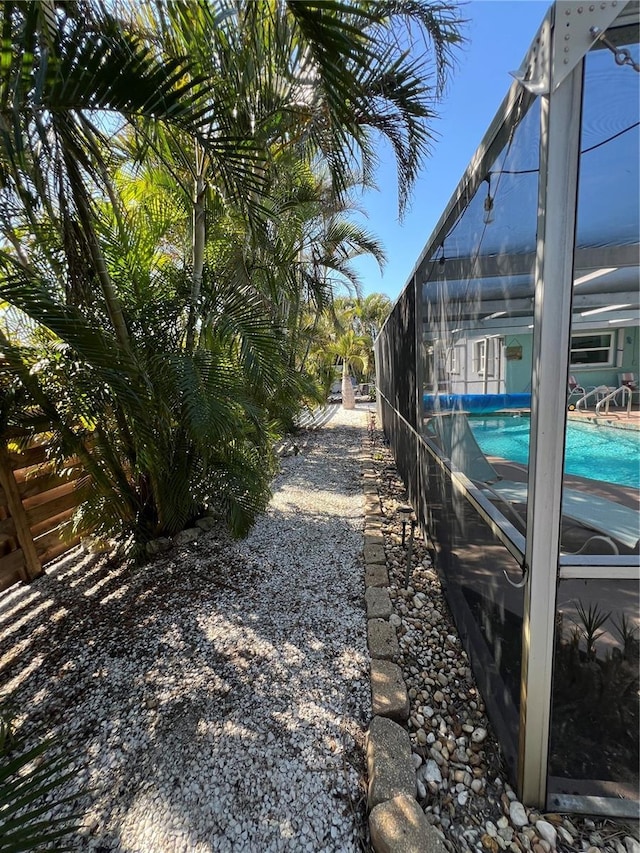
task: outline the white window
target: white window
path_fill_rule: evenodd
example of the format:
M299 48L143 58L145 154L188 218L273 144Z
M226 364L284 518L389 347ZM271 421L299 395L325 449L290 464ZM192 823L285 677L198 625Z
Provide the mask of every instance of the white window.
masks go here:
M496 339L490 338L476 341L474 347L474 369L477 374L492 377L495 375L496 344Z
M570 361L572 367L613 366L614 362L614 333L608 332L594 332L571 335L571 356Z

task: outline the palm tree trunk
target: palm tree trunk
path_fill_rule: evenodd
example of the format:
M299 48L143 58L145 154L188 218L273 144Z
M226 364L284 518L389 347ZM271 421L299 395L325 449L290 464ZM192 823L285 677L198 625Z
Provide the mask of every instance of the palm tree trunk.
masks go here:
M307 360L309 356L312 345L314 341L313 336L315 335L318 325L320 317L320 313L318 311L315 316L313 326L309 335L309 339L305 349L305 351L298 369L302 373L305 369Z
M192 245L192 281L186 337L186 352L192 352L194 348L197 305L200 298L203 275L206 232L205 227L205 201L204 152L197 141L195 145L196 175L195 180L192 213L193 224Z
M355 409L355 397L351 380L348 359L343 359L342 386L342 408L350 410Z
M74 201L80 223L84 232L96 273L100 282L108 313L118 341L126 354L132 356L129 332L126 325L120 302L114 287L93 225L92 214L86 194L86 189L73 154L65 151L65 161Z

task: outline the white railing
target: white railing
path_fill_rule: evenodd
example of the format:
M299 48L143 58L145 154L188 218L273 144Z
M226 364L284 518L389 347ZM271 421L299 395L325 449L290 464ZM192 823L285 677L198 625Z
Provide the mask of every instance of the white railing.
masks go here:
M601 388L597 387L587 392L581 397L576 401L575 406L576 410L580 409L582 403L585 403L585 408L587 408L586 401L590 398L596 396L601 393Z
M625 393L627 398L626 408L627 410L627 416L630 416L632 397L632 389L626 385L621 385L621 386L611 391L596 404L596 414L600 414L602 406L605 405L605 414L609 414L609 403L620 394L622 395L621 403L624 405Z

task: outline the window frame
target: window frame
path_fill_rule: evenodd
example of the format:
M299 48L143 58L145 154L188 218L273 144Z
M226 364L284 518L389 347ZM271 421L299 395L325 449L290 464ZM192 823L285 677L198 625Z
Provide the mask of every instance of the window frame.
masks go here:
M570 366L572 370L591 370L615 367L616 339L616 330L594 330L587 332L572 332L570 340L570 351L569 356ZM574 341L581 338L597 337L595 336L604 337L608 336L610 340L608 347L593 347L582 349L574 346ZM573 362L573 352L578 351L584 353L593 352L602 352L607 351L607 362Z
M473 343L473 362L475 373L479 376L490 378L496 378L498 354L498 344L496 344L496 335L475 340Z
M458 347L456 344L452 344L449 351L449 372L454 375L460 375L460 362L459 358Z
M485 338L474 341L474 359L476 366L476 373L481 376L485 375L487 360L487 342Z

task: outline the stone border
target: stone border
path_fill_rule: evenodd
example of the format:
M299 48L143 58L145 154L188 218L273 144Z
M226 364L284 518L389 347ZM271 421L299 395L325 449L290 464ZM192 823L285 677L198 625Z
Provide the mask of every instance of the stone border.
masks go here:
M374 447L373 430L368 429L362 465L363 489L365 501L364 548L364 571L368 645L371 661L372 719L367 736L368 801L371 842L375 853L448 853L437 831L427 820L417 801L416 775L408 731L401 724L408 719L410 706L408 694L401 670L396 661L399 651L396 630L391 620L393 610L388 590L389 581L382 529L382 510L378 491L375 465L366 458Z

